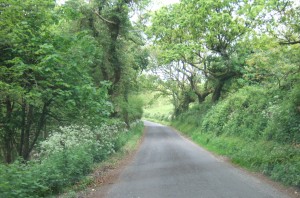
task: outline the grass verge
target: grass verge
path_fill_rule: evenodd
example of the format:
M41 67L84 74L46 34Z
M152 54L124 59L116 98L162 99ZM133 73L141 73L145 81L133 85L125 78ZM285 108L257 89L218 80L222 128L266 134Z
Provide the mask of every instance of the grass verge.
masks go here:
M195 142L208 150L220 155L222 155L230 158L232 162L251 171L260 172L268 176L272 179L280 182L286 185L293 186L299 188L300 186L300 150L298 147L289 145L284 145L271 141L253 141L245 140L239 137L232 137L223 135L217 136L215 134L207 133L201 133L200 129L193 125L177 121L172 122L172 126L179 130L190 138Z

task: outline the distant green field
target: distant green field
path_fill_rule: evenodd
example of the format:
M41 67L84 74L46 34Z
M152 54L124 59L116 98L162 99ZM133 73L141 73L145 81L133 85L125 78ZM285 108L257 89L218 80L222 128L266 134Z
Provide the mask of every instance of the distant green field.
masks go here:
M146 93L141 96L142 99L143 97L144 103L144 113L143 117L146 119L157 120L164 121L168 121L171 117L173 113L173 106L170 99L166 97L160 96L158 97L156 93Z

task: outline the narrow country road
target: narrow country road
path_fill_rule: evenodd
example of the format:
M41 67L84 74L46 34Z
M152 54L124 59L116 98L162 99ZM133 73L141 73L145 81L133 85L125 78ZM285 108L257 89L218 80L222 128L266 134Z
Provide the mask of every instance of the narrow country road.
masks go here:
M186 139L177 134L175 131L168 127L145 121L146 131L145 138L134 160L129 166L125 168L117 183L113 185L107 194L107 198L283 198L288 197L269 185L250 175L213 156L208 152Z

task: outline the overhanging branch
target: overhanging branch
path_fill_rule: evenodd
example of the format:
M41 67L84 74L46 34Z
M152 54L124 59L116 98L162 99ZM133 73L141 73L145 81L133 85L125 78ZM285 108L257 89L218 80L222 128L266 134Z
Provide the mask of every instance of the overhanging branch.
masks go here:
M300 40L298 41L284 42L279 42L280 45L289 45L300 44Z
M114 22L106 19L102 16L96 11L93 12L103 21L107 23L113 24L116 25L118 25Z

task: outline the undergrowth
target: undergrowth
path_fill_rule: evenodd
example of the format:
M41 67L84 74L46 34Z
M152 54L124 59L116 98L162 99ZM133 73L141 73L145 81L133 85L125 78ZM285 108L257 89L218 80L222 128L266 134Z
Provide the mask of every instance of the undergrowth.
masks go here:
M64 188L75 184L83 179L92 171L94 164L106 160L112 154L118 151L137 133L141 133L144 124L140 122L135 124L131 130L120 130L126 126L117 124L111 125L104 125L100 128L92 129L85 126L84 127L74 126L61 128L61 130L54 134L46 141L41 144L41 149L40 156L37 160L33 160L26 163L18 161L10 165L0 165L0 197L10 198L21 197L44 197L62 192Z

